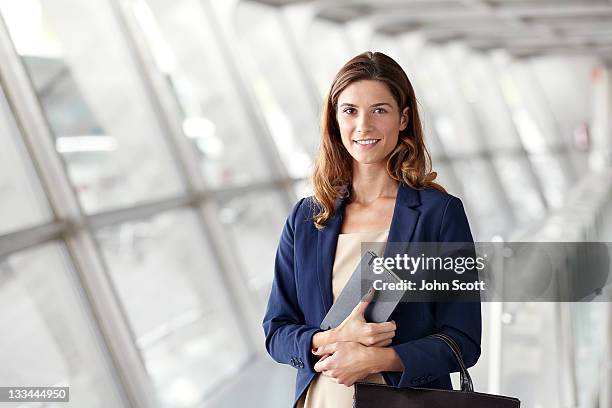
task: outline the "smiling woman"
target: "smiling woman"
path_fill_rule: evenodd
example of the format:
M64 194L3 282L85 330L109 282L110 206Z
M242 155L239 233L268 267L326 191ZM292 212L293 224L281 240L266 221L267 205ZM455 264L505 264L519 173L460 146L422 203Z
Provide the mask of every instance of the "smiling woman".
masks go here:
M321 128L321 144L315 163L312 181L314 192L321 210L314 218L315 225L319 230L333 214L336 202L347 190L350 180L355 179L353 172L364 166L354 168L355 160L365 165L378 164L386 168L389 177L397 182L401 181L415 188L429 187L439 191L446 191L435 181L437 174L431 170L431 159L425 144L414 90L404 70L393 59L382 53L366 52L355 57L340 69L331 85L323 110Z
M293 406L308 408L330 408L353 407L354 382L364 381L401 387L451 388L449 373L459 369L457 362L445 343L430 337L431 333L443 333L458 343L466 366L475 364L480 354L481 318L479 302L465 303L399 303L388 322L367 322L364 315L370 301L362 300L338 327L322 331L319 325L341 292L360 260L362 242L473 242L470 228L460 200L444 192L431 168L430 157L424 142L414 91L405 72L393 59L381 53L366 52L355 57L341 68L333 82L323 109L320 146L312 178L314 196L300 199L287 219L276 255L274 281L264 321L267 350L276 361L290 364L298 370ZM384 248L384 257L395 257L392 249Z

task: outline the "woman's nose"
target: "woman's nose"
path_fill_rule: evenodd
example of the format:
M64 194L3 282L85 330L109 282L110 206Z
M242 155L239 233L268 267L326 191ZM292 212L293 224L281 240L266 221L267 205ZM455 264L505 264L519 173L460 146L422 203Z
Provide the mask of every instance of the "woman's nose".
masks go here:
M372 130L371 121L368 114L363 114L358 117L356 129L358 133L366 133Z

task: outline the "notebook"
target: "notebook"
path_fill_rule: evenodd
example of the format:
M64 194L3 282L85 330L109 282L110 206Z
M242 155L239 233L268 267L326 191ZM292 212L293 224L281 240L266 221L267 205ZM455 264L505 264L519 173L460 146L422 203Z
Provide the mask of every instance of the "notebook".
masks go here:
M374 259L379 256L371 251L367 251L362 258L340 294L323 320L320 326L323 330L334 328L340 325L352 311L372 285L375 280L390 283L400 283L402 280L393 272L385 268L381 274L374 273L373 268ZM376 290L374 296L365 313L365 318L367 322L381 323L387 321L394 310L403 297L405 290L388 290L382 291Z

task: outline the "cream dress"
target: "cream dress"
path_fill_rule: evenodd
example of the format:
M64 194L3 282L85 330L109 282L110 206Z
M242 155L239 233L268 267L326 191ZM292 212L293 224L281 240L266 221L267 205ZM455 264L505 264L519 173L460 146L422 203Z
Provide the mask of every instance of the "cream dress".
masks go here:
M339 234L338 239L332 275L332 281L333 301L335 302L350 277L361 260L361 242L378 242L382 244L370 249L382 257L389 230L381 231ZM305 393L299 398L297 408L349 408L353 406L354 386L348 387L336 383L328 377L317 373ZM386 384L381 374L371 374L363 380L371 383Z

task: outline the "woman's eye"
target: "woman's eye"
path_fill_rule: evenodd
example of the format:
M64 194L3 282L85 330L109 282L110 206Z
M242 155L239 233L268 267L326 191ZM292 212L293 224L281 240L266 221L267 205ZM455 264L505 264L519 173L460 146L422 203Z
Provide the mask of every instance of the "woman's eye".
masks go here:
M382 108L376 108L374 111L374 112L379 113L385 113L387 112L386 109Z
M350 114L354 113L354 109L352 108L347 108L343 110L343 112L350 115Z

